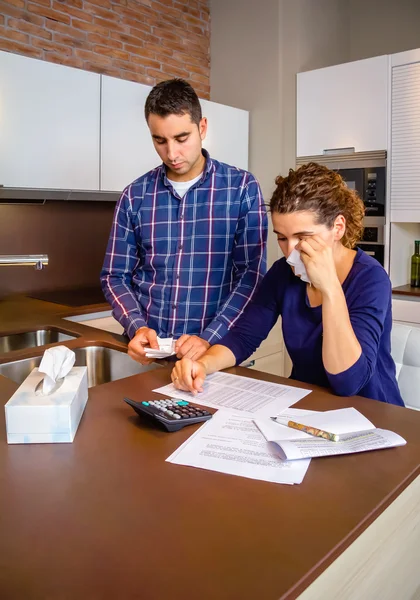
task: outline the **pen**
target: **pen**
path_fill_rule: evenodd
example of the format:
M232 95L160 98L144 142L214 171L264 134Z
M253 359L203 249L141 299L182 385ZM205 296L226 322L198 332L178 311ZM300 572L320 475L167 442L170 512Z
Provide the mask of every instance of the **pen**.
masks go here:
M328 432L317 428L302 424L289 420L279 417L271 417L272 420L278 423L294 429L299 430L316 437L319 437L335 442L339 441L339 435Z

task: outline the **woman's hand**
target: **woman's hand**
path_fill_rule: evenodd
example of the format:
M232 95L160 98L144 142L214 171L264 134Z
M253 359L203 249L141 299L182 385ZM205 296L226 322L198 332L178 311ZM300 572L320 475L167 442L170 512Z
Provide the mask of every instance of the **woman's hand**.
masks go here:
M203 386L205 378L207 374L205 365L201 362L192 360L188 358L183 358L182 360L178 361L172 371L171 376L172 381L175 387L178 389L191 392L195 395L196 394L203 391Z
M329 291L335 288L339 282L335 265L332 247L326 244L324 240L319 235L314 235L300 241L296 247L300 252L301 258L304 264L311 283L322 293Z

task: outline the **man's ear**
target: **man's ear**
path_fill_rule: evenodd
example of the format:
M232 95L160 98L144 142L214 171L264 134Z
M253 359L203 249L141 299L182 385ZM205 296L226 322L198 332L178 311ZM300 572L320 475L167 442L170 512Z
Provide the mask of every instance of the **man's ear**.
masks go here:
M206 138L208 124L207 122L207 118L205 117L203 117L200 121L199 125L198 125L200 137L202 141Z

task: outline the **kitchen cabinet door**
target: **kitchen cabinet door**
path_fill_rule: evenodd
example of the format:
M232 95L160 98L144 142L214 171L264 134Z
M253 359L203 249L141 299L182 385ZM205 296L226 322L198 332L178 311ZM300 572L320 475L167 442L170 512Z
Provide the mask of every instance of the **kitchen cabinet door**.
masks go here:
M393 55L392 60L391 131L390 173L390 195L391 221L403 223L420 223L420 49Z
M0 184L9 187L46 188L94 190L99 189L99 139L100 117L100 75L6 52L0 52Z
M102 75L101 91L101 190L108 191L122 191L126 186L137 178L160 164L160 160L154 148L144 114L144 105L151 88L150 86Z
M388 150L387 136L388 88L389 56L381 56L297 74L297 157L306 156L322 155L325 150L348 148L354 148L356 152L383 150Z
M148 127L144 117L144 104L152 87L107 76L102 76L101 113L101 191L121 191L132 181L160 164L160 159L154 148ZM248 164L248 112L243 110L207 101L201 100L203 115L208 118L208 133L203 145L215 159L247 170Z

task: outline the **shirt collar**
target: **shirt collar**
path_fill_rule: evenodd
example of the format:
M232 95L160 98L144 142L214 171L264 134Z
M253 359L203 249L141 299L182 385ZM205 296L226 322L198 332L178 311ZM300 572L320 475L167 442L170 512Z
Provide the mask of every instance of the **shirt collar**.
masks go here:
M215 169L215 165L208 152L208 151L202 148L202 154L206 160L205 166L203 171L201 179L194 185L201 185L207 178ZM162 179L165 186L172 188L171 184L167 177L166 167L163 162L161 166L161 171L160 175Z

